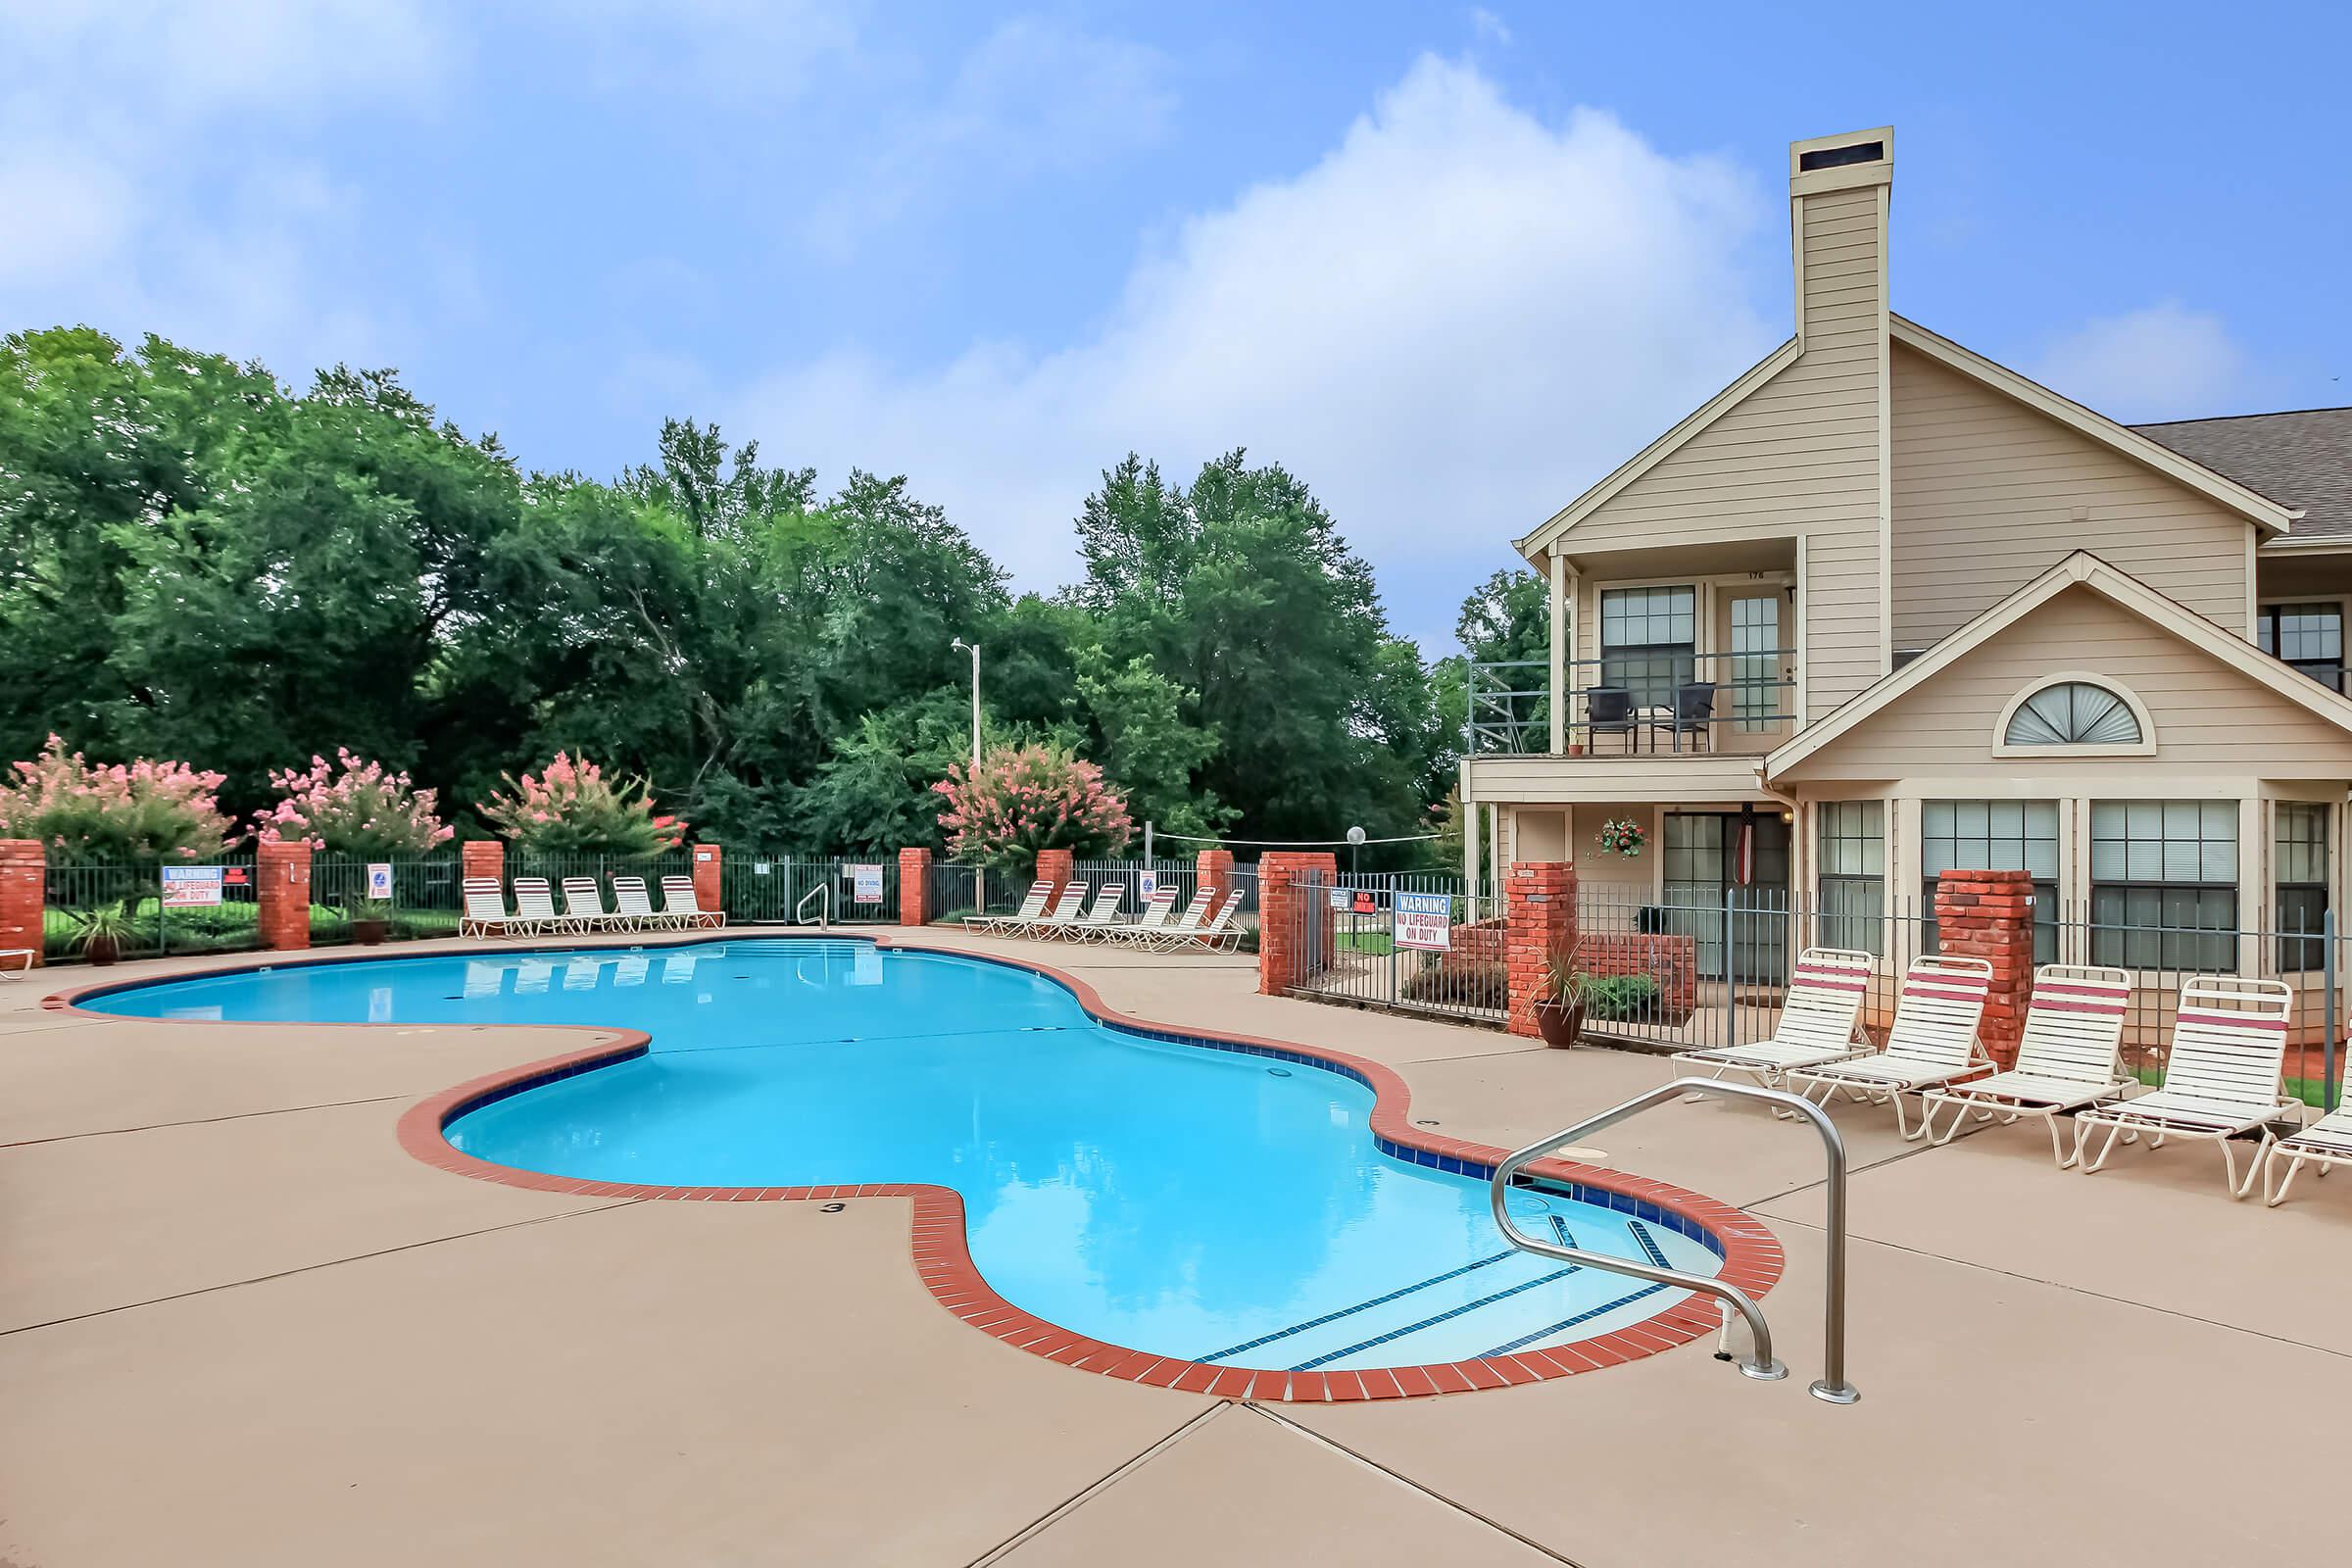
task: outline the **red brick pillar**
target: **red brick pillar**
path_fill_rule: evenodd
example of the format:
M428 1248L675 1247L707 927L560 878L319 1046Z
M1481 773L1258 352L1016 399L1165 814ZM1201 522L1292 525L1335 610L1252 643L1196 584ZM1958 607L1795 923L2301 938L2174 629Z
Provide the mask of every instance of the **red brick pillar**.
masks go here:
M1221 894L1234 885L1235 863L1232 852L1224 849L1208 849L1198 853L1196 866L1198 887L1215 887Z
M257 881L258 930L262 948L278 951L306 949L311 945L311 906L312 849L307 841L265 840L257 845Z
M929 923L931 913L929 900L929 874L933 853L927 848L904 848L899 853L900 904L899 925L920 927Z
M0 840L0 949L24 949L32 952L31 964L44 963L45 852L40 840Z
M722 910L721 848L717 843L698 842L691 849L691 874L698 906L707 911Z
M1504 955L1509 1004L1508 1033L1532 1037L1539 1035L1533 1008L1548 983L1550 958L1556 955L1564 958L1574 954L1577 937L1577 879L1573 863L1553 861L1514 861L1507 870Z
M467 840L461 845L461 870L463 878L488 878L504 884L506 846L503 840Z
M1277 996L1328 966L1334 956L1335 922L1326 916L1308 922L1306 905L1321 906L1327 896L1326 890L1336 879L1336 858L1331 853L1273 852L1258 860L1259 993ZM1300 941L1309 930L1320 931L1319 952L1309 952Z
M1038 855L1035 874L1038 879L1052 881L1056 889L1056 894L1049 908L1058 908L1060 891L1074 878L1074 852L1069 848L1043 849Z
M1993 968L1980 1035L1988 1052L2004 1070L2014 1064L2034 983L2034 942L2032 874L2024 870L1954 870L1938 874L1935 903L1939 952L1947 956L1984 957Z

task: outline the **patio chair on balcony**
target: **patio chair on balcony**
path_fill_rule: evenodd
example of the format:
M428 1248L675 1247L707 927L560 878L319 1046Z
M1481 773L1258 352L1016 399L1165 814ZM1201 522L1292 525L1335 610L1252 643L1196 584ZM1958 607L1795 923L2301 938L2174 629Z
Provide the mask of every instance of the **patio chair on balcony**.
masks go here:
M1638 732L1638 722L1634 709L1634 695L1629 688L1600 686L1589 688L1586 693L1588 742L1597 751L1597 737L1603 734L1616 734L1626 738L1625 750L1631 752Z
M1788 1074L1790 1088L1826 1106L1840 1091L1852 1100L1895 1107L1899 1134L1907 1142L1926 1136L1929 1123L1924 1093L1987 1070L1993 1065L1978 1037L1993 972L1987 959L1922 955L1908 968L1883 1052ZM1923 1095L1920 1126L1915 1130L1906 1124L1903 1095Z
M2306 1106L2283 1096L2283 1065L2294 993L2284 981L2193 975L2182 982L2163 1087L2134 1099L2106 1099L2076 1116L2076 1152L2083 1174L2099 1171L2118 1141L2134 1142L2147 1133L2151 1150L2174 1138L2217 1142L2225 1158L2225 1182L2234 1200L2245 1197L2266 1164L2278 1122L2302 1119ZM2243 1182L2236 1177L2233 1142L2239 1135L2259 1131L2260 1140ZM2108 1134L2095 1158L2083 1159L2089 1139L2103 1126Z
M2126 971L2108 966L2043 965L2037 971L2014 1067L1996 1075L1928 1091L1923 1114L1934 1146L1948 1144L1965 1123L1998 1120L2005 1126L2028 1114L2042 1118L2049 1131L2055 1159L2062 1170L2076 1161L2061 1134L2059 1116L2134 1088L2134 1081L2120 1069L2123 1032L2132 986ZM1938 1134L1932 1131L1933 1118L1947 1104L1954 1107L1952 1122Z
M1650 721L1653 751L1656 737L1661 732L1667 735L1673 751L1701 750L1701 739L1711 742L1714 707L1718 690L1717 683L1710 681L1680 682L1674 689L1672 710L1661 712L1653 710ZM1686 748L1685 737L1690 737L1690 744Z
M1868 1046L1856 1040L1858 1012L1875 967L1875 957L1864 952L1807 948L1794 964L1773 1038L1752 1044L1678 1053L1671 1058L1679 1069L1707 1069L1715 1078L1736 1071L1767 1088L1776 1088L1788 1073L1864 1054Z

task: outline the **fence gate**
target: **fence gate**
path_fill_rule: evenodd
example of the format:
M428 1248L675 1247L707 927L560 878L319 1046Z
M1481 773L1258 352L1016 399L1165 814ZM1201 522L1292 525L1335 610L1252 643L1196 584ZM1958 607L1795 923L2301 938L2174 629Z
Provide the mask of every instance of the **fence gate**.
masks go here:
M900 912L899 870L896 856L798 858L779 853L729 849L721 863L721 902L731 924L816 924L821 909L833 924L896 924Z
M1459 877L1399 873L1309 879L1297 884L1291 906L1292 993L1316 999L1410 1010L1478 1021L1498 1022L1507 1016L1508 1003L1502 928L1490 888L1468 893Z

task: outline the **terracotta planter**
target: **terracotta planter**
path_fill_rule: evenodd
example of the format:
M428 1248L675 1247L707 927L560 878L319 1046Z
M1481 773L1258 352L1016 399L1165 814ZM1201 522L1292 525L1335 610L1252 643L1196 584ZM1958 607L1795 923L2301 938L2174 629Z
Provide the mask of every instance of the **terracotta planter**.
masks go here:
M109 935L96 935L86 940L82 947L82 955L85 960L95 966L109 966L118 960L120 947L118 939Z
M1554 1000L1536 1003L1532 1011L1540 1034L1548 1047L1562 1049L1573 1047L1578 1043L1584 1018L1583 1003L1567 1003Z
M351 924L353 940L360 945L379 945L388 938L389 920L380 918L355 918Z

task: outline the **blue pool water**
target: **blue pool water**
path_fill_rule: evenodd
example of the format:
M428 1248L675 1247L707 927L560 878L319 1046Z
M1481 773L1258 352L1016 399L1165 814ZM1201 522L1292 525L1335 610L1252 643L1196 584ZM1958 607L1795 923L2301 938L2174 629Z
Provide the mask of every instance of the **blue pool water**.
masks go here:
M499 1164L586 1179L696 1187L933 1182L962 1194L973 1262L1001 1295L1038 1316L1099 1340L1159 1354L1256 1368L1351 1368L1446 1361L1585 1338L1653 1315L1672 1296L1619 1275L1564 1268L1503 1248L1489 1212L1486 1184L1383 1156L1368 1130L1372 1092L1336 1071L1137 1036L1097 1023L1062 987L1021 968L844 941L729 940L665 951L438 956L282 967L127 989L89 1000L91 1009L145 1017L457 1025L566 1023L637 1027L653 1036L648 1055L513 1095L465 1114L447 1129L453 1146ZM1516 1205L1580 1246L1712 1274L1719 1258L1678 1229L1531 1191Z

